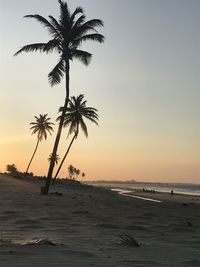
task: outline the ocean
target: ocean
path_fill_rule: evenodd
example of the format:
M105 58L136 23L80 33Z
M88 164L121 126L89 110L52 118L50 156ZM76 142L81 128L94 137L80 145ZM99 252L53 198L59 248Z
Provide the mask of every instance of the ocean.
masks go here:
M117 188L129 190L140 190L144 189L149 190L154 190L158 192L171 192L172 189L174 193L176 193L188 195L195 195L200 196L200 184L172 183L149 183L129 182L108 182L103 181L101 182L95 182L89 183L98 186L102 186L112 188Z

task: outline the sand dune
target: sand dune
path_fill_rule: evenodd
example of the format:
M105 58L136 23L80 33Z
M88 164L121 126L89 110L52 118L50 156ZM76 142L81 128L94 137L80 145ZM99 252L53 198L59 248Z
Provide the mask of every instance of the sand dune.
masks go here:
M45 197L39 194L41 181L26 181L0 176L0 218L1 222L0 227L0 267L17 267L50 266L86 266L117 266L121 267L126 266L167 266L171 267L188 266L200 266L200 256L199 252L200 242L200 203L198 199L193 197L174 196L173 198L162 194L155 194L156 199L162 199L162 203L155 203L123 196L105 189L88 186L58 184L50 191L60 192L64 195L51 194ZM139 247L132 247L122 243L121 235L128 233L136 239L140 245Z

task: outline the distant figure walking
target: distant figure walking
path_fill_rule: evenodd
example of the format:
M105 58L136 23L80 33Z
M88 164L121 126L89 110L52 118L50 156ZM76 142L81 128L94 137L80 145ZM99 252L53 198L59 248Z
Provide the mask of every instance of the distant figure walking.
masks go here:
M174 193L172 189L171 191L171 195L172 197Z

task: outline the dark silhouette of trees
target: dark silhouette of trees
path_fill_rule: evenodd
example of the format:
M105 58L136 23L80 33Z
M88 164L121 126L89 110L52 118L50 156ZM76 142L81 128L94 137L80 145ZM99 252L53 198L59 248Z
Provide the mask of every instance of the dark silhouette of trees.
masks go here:
M72 179L73 179L74 171L75 171L75 167L73 165L69 165L68 170L69 178Z
M7 172L11 174L12 175L16 175L18 173L17 166L16 168L15 164L7 164L6 168Z
M25 174L25 176L27 175L28 171L33 159L38 148L39 143L44 139L46 140L47 138L47 134L48 132L51 136L51 132L53 131L52 125L54 125L54 123L50 122L50 118L47 117L48 114L41 115L40 113L39 117L35 116L34 116L36 120L35 122L32 122L29 124L33 126L30 129L32 130L32 134L37 134L37 141L36 146L34 150L33 154L27 167Z
M80 49L81 44L86 41L96 41L100 43L104 42L104 36L98 33L95 28L99 26L103 26L102 20L98 19L94 19L87 21L84 13L82 7L77 7L73 13L71 13L66 2L58 0L60 7L60 16L58 21L53 16L49 16L48 20L42 16L37 14L24 16L27 18L34 18L46 28L51 38L47 43L38 43L26 45L19 50L15 55L21 54L23 52L36 52L36 51L48 53L54 52L58 52L59 56L59 61L48 76L49 81L52 87L53 86L60 83L65 74L66 89L65 87L66 94L61 116L52 152L52 159L50 163L46 183L42 191L43 194L48 194L54 166L54 162L57 152L62 130L65 115L67 108L69 97L69 80L70 60L77 59L87 66L91 60L92 54Z
M59 161L60 160L59 155L56 155L56 156L54 160L54 164L56 164L57 165ZM49 156L48 161L50 162L52 159L52 152Z
M75 169L76 179L78 179L78 177L80 174L80 170L79 169Z
M69 165L68 170L67 168L68 171L69 179L71 179L75 180L75 176L76 174L76 179L77 179L80 173L80 170L73 166L74 165Z
M86 123L85 125L84 118L85 118L94 123L98 126L98 118L97 109L96 109L92 107L88 107L86 106L87 102L88 101L84 100L84 95L80 94L82 95L80 95L76 97L72 97L69 101L69 105L67 109L67 111L64 118L64 127L69 126L69 129L68 136L73 133L74 133L74 135L63 158L56 173L53 181L52 184L54 184L55 180L56 179L63 164L67 156L74 141L77 137L79 133L80 126L82 130L86 137L88 137L88 133ZM62 112L63 107L61 107L58 111ZM57 120L59 121L62 117L60 115Z

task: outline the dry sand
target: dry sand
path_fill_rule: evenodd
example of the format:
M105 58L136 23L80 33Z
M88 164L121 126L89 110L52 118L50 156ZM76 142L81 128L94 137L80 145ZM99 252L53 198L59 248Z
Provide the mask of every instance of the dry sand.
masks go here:
M63 196L52 194L45 196L39 194L41 182L37 181L26 181L0 175L0 231L1 235L0 244L0 267L57 267L66 266L85 267L92 266L105 267L113 266L117 267L130 266L136 267L147 266L151 267L162 266L176 267L183 266L200 266L200 201L198 197L171 196L166 194L155 194L152 198L162 199L163 203L156 203L124 196L108 190L89 186L69 185L59 183L51 190L59 192L63 192ZM131 247L120 243L120 234L129 233L140 243L140 247Z

